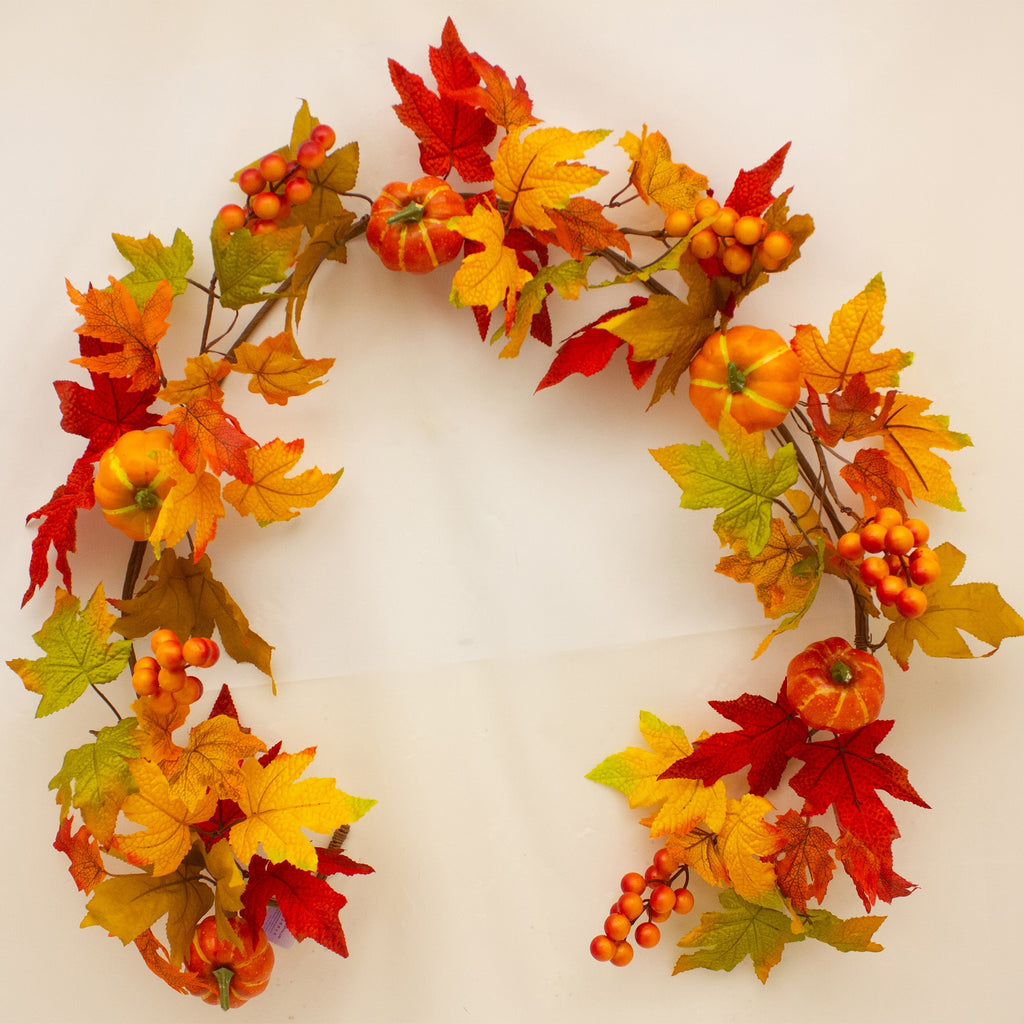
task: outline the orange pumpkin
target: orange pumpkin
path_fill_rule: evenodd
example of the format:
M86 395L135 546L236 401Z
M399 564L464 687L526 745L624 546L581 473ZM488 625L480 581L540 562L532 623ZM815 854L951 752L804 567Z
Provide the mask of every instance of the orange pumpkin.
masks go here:
M94 491L97 502L108 522L136 541L147 540L156 524L164 499L176 481L167 472L166 463L158 460L158 452L172 450L172 434L164 430L134 430L124 434L101 455L94 482Z
M881 665L869 652L859 650L840 637L833 637L812 644L790 661L787 671L785 687L788 699L803 721L813 729L827 729L837 732L850 732L869 724L877 718L884 698L884 683Z
M741 325L711 334L690 365L690 400L711 428L717 431L722 415L730 415L749 432L768 430L780 425L798 400L801 388L799 358L784 339L774 331L746 325Z

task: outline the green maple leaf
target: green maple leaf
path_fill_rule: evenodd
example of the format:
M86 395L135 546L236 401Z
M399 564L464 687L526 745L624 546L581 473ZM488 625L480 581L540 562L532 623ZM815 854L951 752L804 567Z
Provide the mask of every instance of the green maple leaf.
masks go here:
M46 652L44 657L31 660L20 658L8 660L7 665L21 677L26 689L42 696L35 717L43 717L68 706L79 698L90 685L104 684L116 678L127 665L131 644L127 641L107 642L117 618L106 611L106 599L100 583L81 614L79 599L60 588L56 592L54 611L33 638L38 646Z
M805 923L805 933L808 937L816 939L834 947L841 952L859 951L878 952L884 948L872 940L873 934L885 920L884 916L857 917L844 920L823 909L807 911Z
M674 968L673 975L700 967L709 969L730 971L750 956L757 976L764 984L770 971L781 959L783 948L788 943L802 940L805 935L793 932L791 917L781 911L747 902L730 888L718 895L724 911L703 913L700 924L680 939L678 945L684 948L695 948L697 952L681 955Z
M125 235L113 234L113 239L119 251L134 269L121 280L141 310L159 284L165 280L170 282L173 295L183 294L187 286L186 275L192 265L194 256L192 241L179 229L175 233L171 246L166 246L151 233L144 240Z
M924 653L932 657L970 658L975 656L962 636L961 631L968 633L990 646L992 654L1006 637L1024 635L1024 619L1001 596L996 585L989 582L954 584L965 563L965 555L950 543L943 543L935 549L942 573L936 582L923 588L929 602L926 611L916 619L905 619L893 609L884 606L883 613L893 620L886 633L885 641L894 660L905 670L915 641Z
M61 806L61 818L65 817L72 806L79 809L86 826L101 843L107 844L113 835L121 805L138 788L128 766L128 761L139 756L136 718L125 718L115 725L100 729L95 741L67 752L60 770L49 783L49 789L57 789L57 801Z
M238 309L247 304L264 301L271 295L263 290L266 286L284 281L297 253L302 233L301 225L255 236L243 227L231 234L220 220L216 218L211 233L211 242L221 304L227 308Z
M792 445L786 445L769 458L761 432L749 433L725 417L719 433L727 456L725 459L708 441L697 445L682 444L651 450L653 456L682 489L681 507L689 509L721 508L722 512L714 520L714 528L723 542L731 544L740 539L745 540L750 556L755 557L763 551L770 539L773 501L796 482L798 474L796 454Z

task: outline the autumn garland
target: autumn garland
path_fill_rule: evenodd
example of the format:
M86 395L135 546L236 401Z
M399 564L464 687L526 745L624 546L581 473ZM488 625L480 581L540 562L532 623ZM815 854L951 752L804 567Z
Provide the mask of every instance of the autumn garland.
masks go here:
M721 204L704 176L673 159L665 136L647 129L623 135L625 183L605 202L582 196L607 174L578 161L609 132L540 127L524 84L464 47L450 19L428 59L438 90L391 60L397 116L419 139L421 179L385 185L366 216L351 212L359 160L355 142L335 149L335 133L301 105L288 143L234 175L244 197L221 208L211 231L213 274L207 285L192 278L193 244L180 230L171 242L113 236L132 270L103 289L67 290L80 316L78 359L92 386L57 380L64 431L87 437L86 449L36 518L26 603L48 578L50 547L64 585L35 640L45 656L7 662L40 699L37 716L63 709L92 689L117 719L67 755L53 780L61 819L54 847L68 855L73 880L89 897L86 920L137 946L148 966L174 988L229 1008L264 990L275 958L266 933L312 939L343 956L348 954L338 912L346 900L327 879L371 871L339 850L348 827L374 803L337 790L333 778L302 779L316 748L289 755L245 729L226 687L181 745L174 738L204 689L196 671L213 667L220 651L271 676L271 651L214 572L207 550L228 504L263 524L291 519L329 494L341 474L296 469L304 441L257 443L225 407L225 384L243 374L253 393L280 405L318 386L334 360L305 358L295 336L312 280L326 262L346 262L348 244L362 235L388 269L423 274L458 259L449 301L472 309L481 339L503 339L502 357L516 357L528 337L552 344L549 298L575 299L583 289L623 285L637 294L566 337L539 388L603 370L620 348L638 390L653 380L652 404L676 392L680 381L721 444L677 444L651 453L682 489L682 508L718 510L713 529L732 551L715 570L754 587L766 616L779 621L755 653L800 624L827 575L847 585L854 601L852 638L830 637L795 652L780 688L710 705L736 727L690 742L683 730L643 711L639 727L648 745L609 756L587 776L624 792L659 846L646 871L628 872L590 953L620 966L659 941L664 922L693 908L692 876L719 890L719 905L682 937L676 970L730 969L749 956L763 981L787 944L811 937L842 950L876 950L877 916L840 920L821 906L841 865L868 911L915 888L893 868L896 820L878 793L926 808L903 767L877 749L894 724L878 717L885 694L879 647L905 670L915 646L929 656L971 657L964 631L994 649L1024 626L991 583L955 584L965 559L950 543L930 546L928 525L906 509L911 500L961 508L948 465L934 449L955 451L971 443L922 399L897 389L910 354L877 350L886 293L879 276L836 311L827 334L803 324L788 341L769 329L732 323L745 296L799 259L814 222L788 210L789 190L773 195L789 144L753 170L741 171ZM84 605L71 591L77 516L94 505L133 542L120 598L109 598L100 582ZM167 379L157 351L173 302L191 287L205 294L206 313L198 349L178 379ZM124 718L100 688L131 671L134 716ZM792 761L803 763L786 784L803 803L779 811L771 801ZM249 340L283 301L284 328L256 344ZM609 219L629 204L640 214L632 227ZM729 798L723 779L740 775L747 792ZM131 642L146 636L153 654L137 658ZM454 173L480 191L456 191L446 180ZM233 314L225 330L214 333L218 308ZM166 947L151 929L166 915ZM872 641L872 623L885 618L883 639ZM303 828L334 836L316 846ZM242 309L256 313L235 335ZM653 250L641 263L632 246Z

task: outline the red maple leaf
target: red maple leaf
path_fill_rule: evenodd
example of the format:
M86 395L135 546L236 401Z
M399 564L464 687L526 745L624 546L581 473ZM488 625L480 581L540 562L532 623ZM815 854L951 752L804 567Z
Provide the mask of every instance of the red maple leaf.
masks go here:
M732 701L709 701L710 705L724 717L740 725L741 730L715 733L695 742L693 753L672 764L659 778L697 778L707 785L750 764L747 780L752 794L763 796L778 786L794 749L805 743L808 731L788 701L783 685L775 702L761 696L747 693Z
M484 111L452 95L443 95L446 88L453 93L476 86L480 80L449 18L443 32L441 49L430 49L430 64L442 90L442 96L428 89L421 77L408 71L394 60L387 61L391 79L403 102L393 106L400 121L416 135L420 143L420 163L425 173L445 178L454 168L466 183L486 181L493 177L491 160L485 148L496 135L496 125L488 119Z
M723 205L731 207L741 215L761 215L772 203L776 197L772 194L771 189L780 174L791 143L787 142L771 157L761 165L751 170L741 170L738 174L730 194Z
M53 845L55 849L66 854L71 862L68 869L79 890L89 893L107 874L101 855L99 845L89 830L83 824L73 836L71 832L72 815L63 819Z
M255 927L263 927L268 901L276 899L289 932L299 941L309 938L344 957L348 955L347 945L338 914L347 901L346 897L334 889L322 878L312 872L301 870L286 861L275 864L257 855L251 859L247 884L243 896L243 916ZM368 873L372 868L357 863L335 851L318 849L318 869L319 875Z
M907 770L888 755L878 753L876 748L895 724L890 720L878 720L852 733L834 735L832 739L807 742L791 754L806 763L789 781L793 790L805 800L801 814L818 815L833 807L841 831L851 833L883 863L891 863L891 842L900 835L893 816L877 795L878 790L925 808L929 807L909 782Z
M793 810L789 810L774 822L785 842L775 863L776 873L780 891L790 900L795 910L801 914L805 914L807 900L813 897L822 904L835 867L830 852L836 845L826 831L811 824Z
M884 449L864 448L856 452L853 462L842 467L840 476L854 492L862 496L867 516L880 507L893 507L906 514L904 495L911 496L911 486L906 473L893 463Z
M227 836L233 826L247 818L235 800L225 799L220 799L217 804L213 813L209 819L192 825L208 852L218 841Z
M216 474L226 471L243 483L253 483L252 471L246 454L247 450L257 446L257 442L242 431L237 419L225 411L221 403L207 398L195 398L185 404L174 407L160 419L159 423L174 426L174 447L182 464L192 473L198 468L200 452L204 455L210 470Z
M65 432L86 437L89 441L84 456L94 461L123 434L129 431L151 427L158 422L159 416L148 409L158 391L157 384L141 390L130 389L131 378L114 378L105 373L90 370L92 389L87 388L76 382L63 380L53 382L59 398L62 415L61 426ZM88 359L115 352L118 346L82 334L79 339L81 356Z
M869 847L850 832L845 832L836 845L836 856L853 882L866 910L870 910L878 898L889 904L894 898L908 895L917 887L893 871L891 852L881 854Z
M209 716L211 719L220 715L226 715L239 721L238 712L227 684L223 684L214 703Z
M94 461L83 456L75 462L65 483L57 487L48 502L27 516L26 523L38 518L43 520L32 543L29 569L30 585L22 599L23 607L47 578L49 570L48 557L51 543L56 553L55 567L61 574L64 586L70 593L72 578L67 555L76 551L77 535L77 515L80 509L90 509L95 502L93 487Z

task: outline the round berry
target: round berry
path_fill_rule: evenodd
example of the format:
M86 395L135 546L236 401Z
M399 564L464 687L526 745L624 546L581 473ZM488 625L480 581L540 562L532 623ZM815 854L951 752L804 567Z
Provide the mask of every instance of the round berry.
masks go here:
M618 902L618 912L624 915L632 922L638 919L644 911L644 902L642 897L639 893L633 892L623 893L623 895Z
M672 237L683 237L687 235L694 225L694 217L689 211L678 209L680 210L673 210L666 216L664 224L664 230L666 234Z
M712 197L708 196L698 201L695 206L694 213L695 221L701 221L716 214L720 211L721 207L720 203Z
M662 877L669 878L679 867L678 860L670 853L668 849L663 847L656 852L652 860L652 864L660 873Z
M262 219L251 222L250 230L253 235L258 235L273 232L278 230L278 225L274 220Z
M652 922L645 922L637 927L635 934L635 940L638 946L642 948L653 948L659 943L661 936L661 932L657 925Z
M737 211L729 206L722 207L714 221L712 227L716 234L722 237L732 237L735 226L739 218Z
M632 960L634 955L634 951L631 945L625 941L621 941L617 943L615 952L612 957L610 962L615 966L627 966Z
M719 245L719 238L711 228L705 228L691 238L689 249L698 260L710 258L717 253Z
M281 206L281 201L279 196L273 192L263 191L251 197L249 204L255 216L262 220L272 220L277 217Z
M751 251L742 244L737 243L727 247L722 256L722 265L728 273L738 276L746 273L752 265L753 259Z
M183 686L177 691L173 691L176 702L180 705L184 704L191 705L197 701L202 697L204 690L203 684L199 678L193 675L187 675Z
M158 675L158 681L160 689L173 694L182 689L185 684L187 678L187 674L183 668L179 669L160 668Z
M252 167L244 170L240 173L238 180L239 187L247 195L251 196L263 191L267 183L260 170L256 167Z
M899 510L895 508L886 506L878 509L873 518L873 522L881 525L887 528L897 525L903 525L903 517Z
M168 640L155 648L155 658L161 668L172 670L179 670L184 668L185 662L182 651L182 645L176 640Z
M941 576L941 569L937 558L930 554L929 555L911 559L908 571L911 581L918 586L924 586L935 582Z
M194 667L207 668L211 667L217 662L220 652L219 647L216 642L209 638L201 637L191 637L182 646L182 651L185 662Z
M744 215L737 220L733 230L733 234L737 241L746 246L754 246L760 241L765 233L767 225L762 217L751 215Z
M914 587L907 587L897 596L895 604L897 611L905 618L913 619L919 617L927 610L928 600L923 591Z
M319 143L310 139L300 145L296 153L296 160L300 166L309 170L318 168L324 161L326 154L323 146Z
M624 939L629 935L632 923L622 912L609 914L604 923L604 930L606 935L614 941L619 941Z
M621 880L620 886L623 893L643 893L646 888L646 881L643 875L638 872L628 872Z
M134 690L138 696L153 696L159 689L158 675L159 665L153 657L145 657L137 660L133 670L131 682Z
M617 948L617 944L606 935L598 935L590 942L590 952L593 958L600 962L607 962L611 960Z
M674 908L674 912L681 914L686 914L691 911L694 905L694 898L691 892L685 887L675 889L676 900Z
M313 128L310 134L310 140L320 144L325 151L329 150L335 145L336 139L336 133L328 124L319 124Z
M772 231L767 234L761 243L763 252L771 259L782 261L790 254L792 247L792 240L784 231Z
M259 164L259 170L267 182L273 183L282 179L287 174L287 161L280 153L274 152L263 157Z
M876 589L876 595L880 604L888 606L895 603L899 595L907 586L906 582L902 576L890 574L878 582Z
M156 631L152 636L150 642L151 649L155 653L158 647L164 643L170 641L178 642L179 638L173 630L165 628Z
M883 579L889 575L889 568L885 560L877 556L869 556L859 565L859 573L864 583L873 588Z
M763 270L770 272L778 270L781 266L782 260L771 258L765 251L763 247L763 243L759 243L755 248L754 255Z
M916 518L908 518L903 525L910 530L914 537L915 546L925 545L929 539L930 533L929 527L923 520Z
M652 891L649 898L649 907L653 915L660 915L672 911L676 902L676 896L674 890L664 883L655 887Z
M288 201L294 205L300 205L308 201L312 197L313 185L305 178L294 177L289 179L285 187L285 195Z
M888 554L903 555L909 552L914 546L914 537L912 531L904 525L893 525L887 529L884 540L884 549Z
M864 554L864 550L859 533L851 531L844 534L840 537L836 544L837 553L846 560L851 561L856 561Z
M246 221L246 212L242 207L236 204L227 204L220 209L218 216L221 222L229 232L233 232L244 226Z

